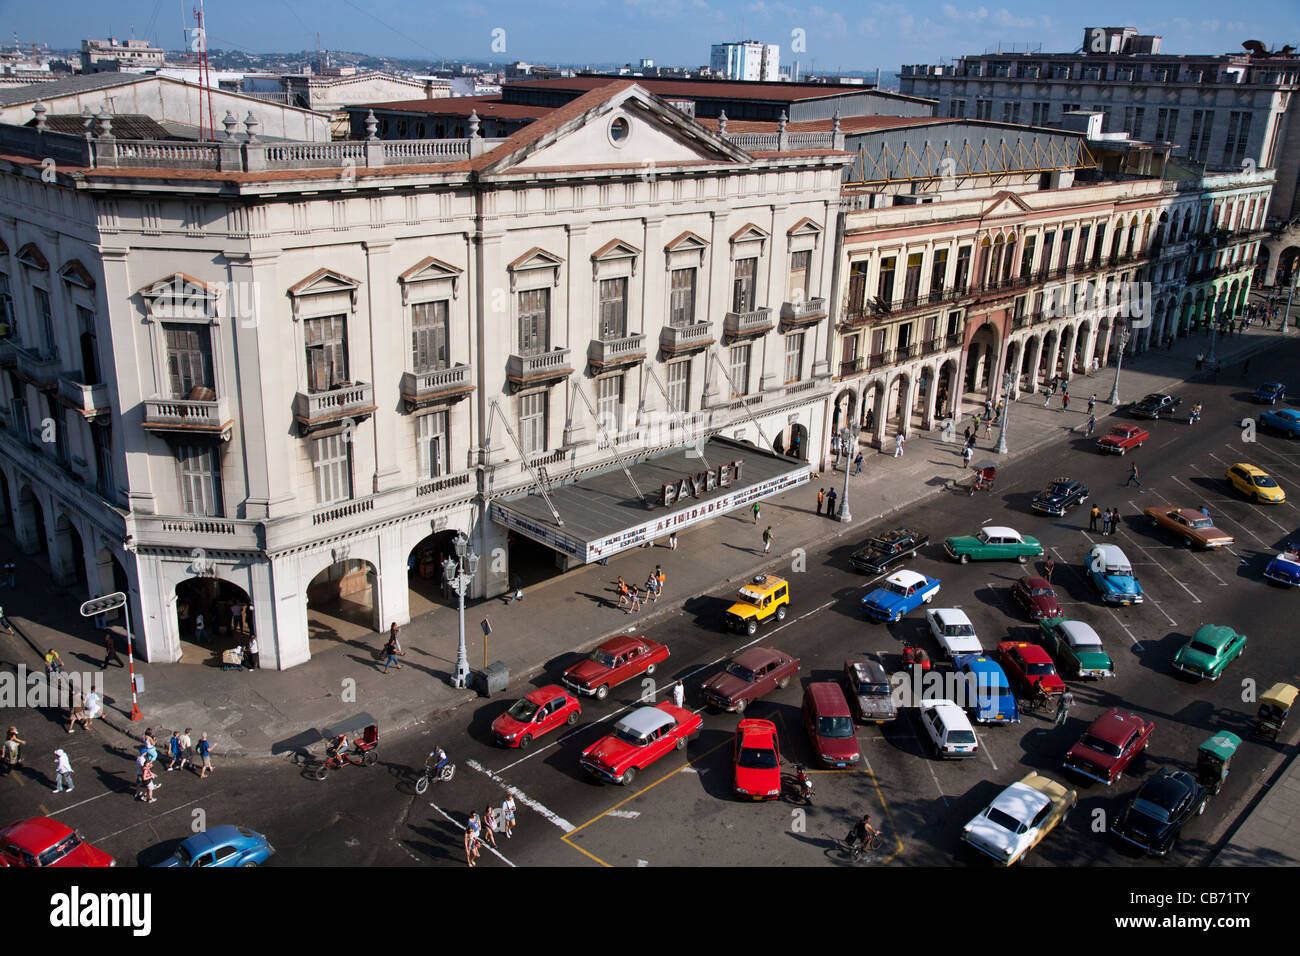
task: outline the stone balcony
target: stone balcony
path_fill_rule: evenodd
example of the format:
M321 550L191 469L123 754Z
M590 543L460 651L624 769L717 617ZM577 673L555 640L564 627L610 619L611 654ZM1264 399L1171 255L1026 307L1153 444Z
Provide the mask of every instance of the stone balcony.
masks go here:
M732 340L761 337L774 327L772 308L764 307L745 312L729 312L724 315L724 334L727 339Z
M79 381L79 376L64 373L59 379L58 395L61 402L81 415L86 420L92 422L98 418L109 414L110 408L106 384L86 384Z
M784 332L792 329L814 325L827 317L826 301L822 296L798 302L784 302L781 311L781 330Z
M401 381L401 393L406 411L411 412L427 406L456 402L465 397L475 389L473 364L458 364L449 368L419 373L404 372Z
M714 344L716 340L711 331L711 323L703 322L682 326L666 326L660 332L660 349L667 356L675 356L689 354L703 350Z
M557 381L569 377L573 372L570 348L557 348L552 350L534 355L510 354L507 369L507 378L512 390L517 391L526 387Z
M343 384L331 389L315 392L297 393L294 400L294 415L301 433L305 434L350 420L354 422L364 419L376 410L372 384L358 382Z
M588 363L593 373L640 364L646 359L645 333L638 333L622 337L592 340L589 346Z
M56 351L24 346L10 341L8 356L4 363L12 366L19 377L41 390L52 390L57 388L63 363Z
M144 426L145 430L159 434L211 436L226 442L231 436L233 421L229 411L229 401L226 396L209 399L174 399L152 398L144 400Z

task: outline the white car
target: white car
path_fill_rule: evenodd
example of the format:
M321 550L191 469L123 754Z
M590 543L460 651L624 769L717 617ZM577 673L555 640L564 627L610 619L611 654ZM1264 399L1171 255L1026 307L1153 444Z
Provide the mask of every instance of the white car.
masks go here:
M1020 859L1064 819L1077 802L1077 792L1041 775L1033 772L1009 786L963 828L962 839L1000 864L1010 866Z
M924 700L920 705L920 715L921 721L935 749L935 755L941 759L948 758L960 759L977 757L978 742L966 712L950 699Z
M959 609L949 608L927 610L926 615L931 632L942 648L949 659L961 654L983 654L984 652L973 625L967 615Z

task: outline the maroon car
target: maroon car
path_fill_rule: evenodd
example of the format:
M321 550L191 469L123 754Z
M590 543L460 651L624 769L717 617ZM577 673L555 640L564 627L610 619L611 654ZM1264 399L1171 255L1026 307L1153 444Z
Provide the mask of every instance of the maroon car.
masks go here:
M723 671L708 680L701 688L701 696L705 703L718 709L743 713L748 704L779 687L784 688L798 671L800 660L773 648L752 647L744 651L728 662Z
M1117 425L1106 435L1098 440L1097 445L1100 452L1123 455L1128 450L1142 446L1150 437L1150 433L1145 429L1135 425Z
M1092 723L1079 740L1068 752L1064 761L1064 768L1089 778L1110 785L1120 780L1125 769L1147 746L1155 725L1136 714L1113 708Z
M606 641L593 650L588 657L569 667L562 676L563 684L579 694L604 700L612 688L642 674L653 674L657 665L669 656L668 647L643 637L619 636Z
M50 817L36 817L14 823L0 830L0 865L19 867L112 867L117 864L110 855L86 842L77 831Z
M1034 620L1063 616L1053 588L1046 578L1039 576L1023 576L1012 586L1012 596L1029 615Z

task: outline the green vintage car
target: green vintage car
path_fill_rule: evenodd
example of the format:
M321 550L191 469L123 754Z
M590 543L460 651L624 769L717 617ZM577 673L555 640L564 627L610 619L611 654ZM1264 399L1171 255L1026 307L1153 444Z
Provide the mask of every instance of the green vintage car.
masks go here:
M1173 662L1174 668L1201 679L1217 680L1229 663L1244 652L1247 640L1245 634L1239 634L1229 627L1217 625L1205 625L1178 651Z
M1023 564L1030 557L1043 555L1043 548L1037 539L1022 535L1009 527L986 526L973 536L945 538L945 550L950 557L964 564L972 560L1016 560Z
M1100 638L1092 627L1080 621L1066 619L1061 616L1040 620L1040 639L1045 648L1055 657L1062 672L1071 672L1078 678L1114 677L1114 666L1111 657L1105 652Z

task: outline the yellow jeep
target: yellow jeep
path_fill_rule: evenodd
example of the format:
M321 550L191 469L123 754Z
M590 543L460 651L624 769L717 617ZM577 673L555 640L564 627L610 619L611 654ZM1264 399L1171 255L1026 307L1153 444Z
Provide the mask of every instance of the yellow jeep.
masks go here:
M790 601L787 581L774 575L761 574L754 577L751 582L738 591L737 600L724 614L724 619L729 629L742 631L749 635L755 635L759 623L774 617L778 622L785 619Z

